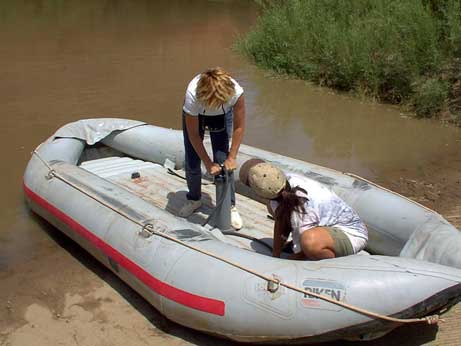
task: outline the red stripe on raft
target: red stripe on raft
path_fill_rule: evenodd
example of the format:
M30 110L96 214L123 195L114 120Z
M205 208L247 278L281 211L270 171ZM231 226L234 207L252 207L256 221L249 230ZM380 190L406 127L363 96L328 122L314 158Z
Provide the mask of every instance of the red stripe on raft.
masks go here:
M91 243L105 254L111 258L158 294L178 303L194 309L221 316L225 315L225 303L222 301L196 295L177 288L159 280L151 275L135 263L112 247L76 221L51 204L27 187L24 182L23 186L25 193L30 199L62 221L66 223L69 227Z

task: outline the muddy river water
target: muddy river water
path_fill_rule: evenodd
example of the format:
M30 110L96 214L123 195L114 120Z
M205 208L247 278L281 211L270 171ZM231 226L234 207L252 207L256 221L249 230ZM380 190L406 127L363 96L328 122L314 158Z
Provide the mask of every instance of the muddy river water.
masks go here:
M180 128L180 111L186 86L193 76L208 67L218 65L228 69L244 88L247 106L247 127L244 143L344 171L352 172L373 180L380 179L391 170L407 167L422 167L444 157L456 155L461 150L461 130L437 122L410 119L395 107L377 104L308 85L302 81L278 78L256 68L248 61L237 54L231 48L237 37L250 29L257 19L257 8L252 1L234 0L174 0L102 1L80 0L57 1L33 0L5 0L0 2L0 92L2 172L2 192L0 196L0 275L11 277L34 261L38 263L43 256L53 256L58 260L67 250L58 244L63 240L44 223L31 215L24 203L22 192L22 175L32 150L61 125L81 118L98 117L119 117L137 119L165 127ZM0 286L1 297L9 296L5 286Z

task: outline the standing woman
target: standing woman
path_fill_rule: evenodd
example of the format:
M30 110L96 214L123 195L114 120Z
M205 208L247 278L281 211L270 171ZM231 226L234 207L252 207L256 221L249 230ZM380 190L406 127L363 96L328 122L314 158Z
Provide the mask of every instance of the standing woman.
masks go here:
M280 257L282 250L287 244L288 237L291 233L293 253L289 259L305 259L316 260L339 257L355 254L364 249L368 240L368 233L367 228L356 212L331 190L314 180L303 176L292 173L285 174L275 166L257 159L252 159L243 164L240 170L240 178L241 182L250 186L259 196L269 200L268 209L275 219L273 247L273 257Z
M243 136L245 124L245 105L242 87L225 71L219 67L214 67L194 77L187 87L183 109L183 126L186 167L186 176L188 188L187 200L179 212L179 216L188 217L201 206L201 161L205 165L207 172L212 175L218 175L221 170L218 160L220 156L225 156L224 167L230 172L236 169L236 159ZM243 226L241 218L235 206L235 189L233 175L231 172L230 176L231 186L231 224L235 229L239 229ZM205 130L209 130L213 154L213 161L209 156L203 144ZM232 143L229 149L229 141L232 136Z

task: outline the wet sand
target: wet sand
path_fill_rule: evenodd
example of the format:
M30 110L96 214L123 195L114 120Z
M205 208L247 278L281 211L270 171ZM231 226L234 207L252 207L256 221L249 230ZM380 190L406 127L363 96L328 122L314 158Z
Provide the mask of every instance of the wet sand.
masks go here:
M232 52L230 47L238 34L246 31L254 22L257 13L251 1L196 1L193 6L186 0L121 2L111 1L68 0L65 6L39 1L4 1L0 6L0 38L5 44L0 49L0 108L4 122L0 130L3 165L0 230L0 346L45 345L237 345L180 326L165 319L144 300L72 241L28 210L22 196L21 181L31 150L63 124L82 118L104 116L133 118L167 127L180 128L179 110L186 84L199 70L219 64L230 70L245 89L248 117L245 143L283 154L364 176L436 210L457 226L461 227L461 130L435 122L410 119L394 107L379 105L309 86L300 81L273 78ZM430 343L436 345L458 345L461 327L461 310L459 306L447 314L447 322L439 327L405 326L383 338L363 345L420 345ZM325 345L353 344L338 342Z

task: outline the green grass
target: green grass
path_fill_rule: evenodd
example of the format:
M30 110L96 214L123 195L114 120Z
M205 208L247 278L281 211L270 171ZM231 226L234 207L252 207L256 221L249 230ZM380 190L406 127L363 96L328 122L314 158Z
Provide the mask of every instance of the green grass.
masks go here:
M293 75L327 87L369 95L382 101L412 106L417 115L427 117L448 109L460 109L451 106L457 92L456 86L461 79L460 71L461 45L461 0L271 0L260 0L263 10L255 28L237 43L237 49L263 67L280 73Z

